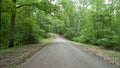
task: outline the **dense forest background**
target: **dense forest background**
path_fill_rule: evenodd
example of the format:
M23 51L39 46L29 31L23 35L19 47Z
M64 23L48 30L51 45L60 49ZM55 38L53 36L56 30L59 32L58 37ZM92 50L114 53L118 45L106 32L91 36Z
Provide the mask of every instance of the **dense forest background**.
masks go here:
M40 40L44 38L47 38L48 35L46 34L51 33L56 33L60 34L69 39L75 41L89 44L93 44L99 46L101 46L108 49L112 49L118 51L120 51L120 0L1 0L0 9L1 16L0 29L0 49L4 49L17 46L21 46L25 44L28 44L39 43Z

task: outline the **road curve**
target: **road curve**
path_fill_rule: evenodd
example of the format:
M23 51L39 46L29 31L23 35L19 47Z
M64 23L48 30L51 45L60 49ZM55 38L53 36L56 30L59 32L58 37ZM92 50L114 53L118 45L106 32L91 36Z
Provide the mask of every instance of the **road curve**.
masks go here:
M62 37L56 35L54 40L49 44L43 48L43 49L38 52L31 58L24 63L19 66L19 68L113 68L113 65L112 65L101 59L95 56L89 54L81 49L76 47L72 44L71 44L65 40L61 38Z

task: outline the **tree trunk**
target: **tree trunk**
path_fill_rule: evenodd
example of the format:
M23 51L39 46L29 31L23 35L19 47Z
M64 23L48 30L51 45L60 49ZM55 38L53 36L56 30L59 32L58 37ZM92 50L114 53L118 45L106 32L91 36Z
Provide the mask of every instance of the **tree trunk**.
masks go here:
M14 37L15 29L14 31L15 27L15 23L16 11L16 0L12 0L13 4L13 8L11 13L11 17L10 30L10 42L9 47L14 47Z

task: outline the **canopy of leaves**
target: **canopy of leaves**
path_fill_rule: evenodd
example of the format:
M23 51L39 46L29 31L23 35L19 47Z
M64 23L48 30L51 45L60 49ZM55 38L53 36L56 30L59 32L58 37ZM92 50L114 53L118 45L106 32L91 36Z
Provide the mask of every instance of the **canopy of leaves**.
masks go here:
M15 32L14 36L13 36L15 40L14 42L15 46L17 46L21 44L25 44L38 43L42 38L46 38L47 37L47 33L51 32L54 33L58 33L63 35L67 38L74 41L81 42L85 43L98 45L103 47L106 48L115 50L120 51L120 0L56 0L16 0L16 3L13 2L13 0L1 0L1 20L0 27L1 25L0 32L1 36L0 37L0 49L8 48L10 41L10 26L13 25L15 26ZM15 20L15 24L11 24L11 15L13 14L13 10L14 11L16 15Z

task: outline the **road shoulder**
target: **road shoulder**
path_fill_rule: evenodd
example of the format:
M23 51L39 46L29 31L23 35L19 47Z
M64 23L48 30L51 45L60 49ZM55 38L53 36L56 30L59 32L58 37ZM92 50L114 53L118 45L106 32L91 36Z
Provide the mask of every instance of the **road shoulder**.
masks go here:
M0 68L17 68L18 65L22 63L23 63L30 58L37 52L47 45L48 44L53 40L53 38L49 38L47 39L43 39L40 44L31 44L18 47L11 48L3 50L0 51Z
M77 47L83 49L83 50L88 52L89 54L94 55L101 58L106 61L114 65L116 67L114 68L119 68L120 66L120 52L117 52L112 50L108 50L98 46L90 45L76 42L72 41L68 41L70 40L67 41L73 44Z

